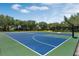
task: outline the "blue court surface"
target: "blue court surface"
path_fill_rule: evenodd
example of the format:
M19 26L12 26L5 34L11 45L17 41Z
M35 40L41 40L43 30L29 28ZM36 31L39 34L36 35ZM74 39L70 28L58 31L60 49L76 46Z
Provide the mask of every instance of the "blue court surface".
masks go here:
M39 54L40 55L45 55L52 50L53 50L57 47L63 43L69 39L63 38L61 38L53 36L54 35L49 36L48 34L52 34L52 33L44 33L40 32L42 33L38 32L9 32L7 33L6 33L10 38L18 42L27 47L33 51ZM60 34L54 33L53 34L58 35L71 36L71 34Z

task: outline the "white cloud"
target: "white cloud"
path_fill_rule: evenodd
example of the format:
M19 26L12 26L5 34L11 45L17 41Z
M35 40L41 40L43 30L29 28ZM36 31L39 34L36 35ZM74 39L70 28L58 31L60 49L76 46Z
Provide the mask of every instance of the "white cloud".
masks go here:
M43 7L39 7L39 10L48 10L49 8L45 6L41 6Z
M70 16L79 12L79 4L69 4L66 6L65 7L63 10L63 15L64 13L67 17L71 17Z
M27 8L30 10L47 10L50 9L46 6L40 6L42 7L36 6L32 6Z
M55 4L53 3L40 3L43 5L50 5L48 6Z
M21 9L20 11L23 13L28 13L31 12L26 9Z
M29 13L30 11L25 8L24 8L19 4L14 4L13 6L12 4L12 9L15 10L16 10L22 13Z
M26 7L22 7L22 5L18 4L13 4L11 8L14 10L16 10L22 13L29 13L32 9L33 11L38 10L46 10L50 9L46 6L39 6L41 7L37 6L32 6L28 7L24 8Z
M73 8L68 10L64 13L68 13L72 14L73 12L73 14L79 12L79 9Z
M12 4L12 9L17 10L19 10L21 6L20 4L14 4L13 6Z

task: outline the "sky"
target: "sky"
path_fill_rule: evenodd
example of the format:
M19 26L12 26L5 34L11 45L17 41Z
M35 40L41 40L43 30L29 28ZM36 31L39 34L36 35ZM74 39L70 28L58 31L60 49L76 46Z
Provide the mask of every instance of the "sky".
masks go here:
M7 15L8 15L15 18L16 19L28 21L26 20L36 20L34 21L39 22L43 21L49 23L59 22L59 23L63 21L64 21L64 16L68 17L69 19L70 16L75 14L79 12L79 4L75 3L0 3L0 14Z

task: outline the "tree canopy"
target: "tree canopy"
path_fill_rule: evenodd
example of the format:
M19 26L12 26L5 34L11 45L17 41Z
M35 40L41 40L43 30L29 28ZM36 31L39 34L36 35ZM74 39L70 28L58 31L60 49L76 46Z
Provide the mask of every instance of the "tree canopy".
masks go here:
M68 25L66 21L60 22L62 23L51 23L41 22L37 23L36 21L32 20L24 21L17 19L14 18L10 16L6 15L0 15L0 31L9 31L13 30L14 31L18 30L25 31L40 30L46 30L59 31L69 31L70 30L70 26L69 23ZM65 19L67 20L71 23L75 25L73 26L77 26L77 32L79 29L79 13L78 13L74 15L71 15L68 19L65 15L64 17L64 21ZM51 21L53 22L53 20Z

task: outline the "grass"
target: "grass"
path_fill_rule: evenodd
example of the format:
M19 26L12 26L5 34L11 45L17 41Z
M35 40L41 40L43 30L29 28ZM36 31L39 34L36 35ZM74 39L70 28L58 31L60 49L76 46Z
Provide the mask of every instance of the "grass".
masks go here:
M1 32L0 33L0 55L3 56L37 56L39 55L25 47L14 41L5 35L5 33ZM62 45L53 51L52 51L47 55L50 56L72 56L75 50L77 42L78 42L78 39L74 39L72 38L67 42L66 42ZM66 38L66 39L69 37L63 36L58 36L54 35L54 36L62 38ZM48 35L50 35L49 33Z

